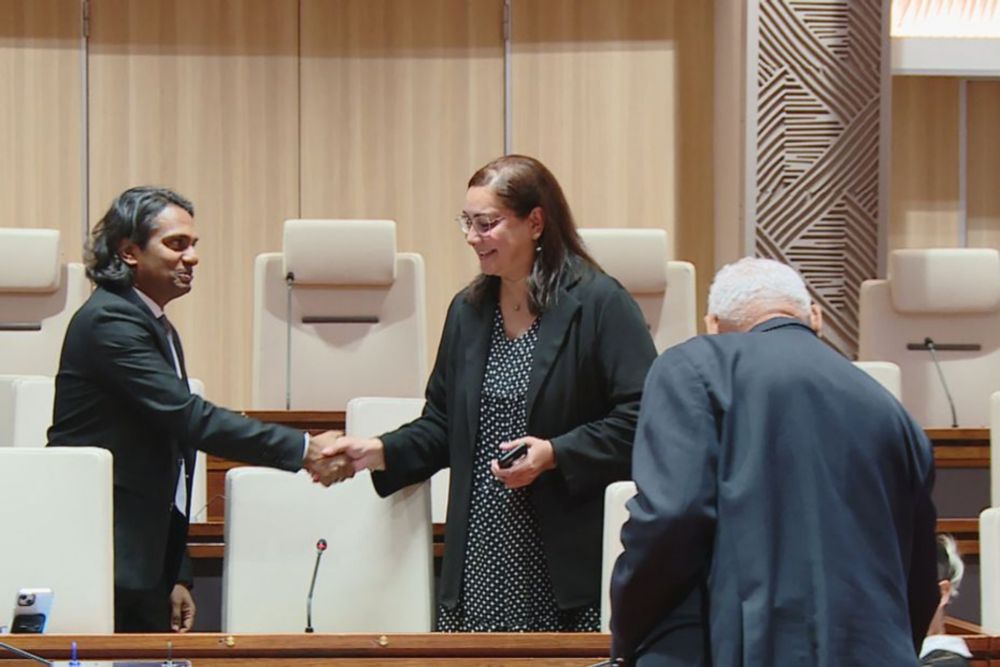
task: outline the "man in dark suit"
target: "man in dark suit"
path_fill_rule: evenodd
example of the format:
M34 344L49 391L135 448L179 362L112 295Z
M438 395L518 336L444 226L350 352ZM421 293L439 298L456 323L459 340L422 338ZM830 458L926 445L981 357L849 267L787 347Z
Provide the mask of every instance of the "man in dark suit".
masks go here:
M192 205L179 195L166 189L139 187L120 194L94 230L87 249L87 272L97 289L69 322L57 377L53 423L48 433L49 446L101 446L113 452L114 464L115 626L118 632L187 631L193 624L194 604L180 571L189 568L185 547L196 449L231 459L293 471L304 468L325 485L351 474L350 466L320 453L340 434L330 432L309 438L300 431L251 420L218 407L189 392L181 342L162 312L167 303L191 290L198 259Z
M917 649L937 606L931 448L923 432L885 389L816 337L822 320L797 272L775 261L747 258L721 270L712 285L706 322L711 336L698 337L664 352L650 371L643 396L633 462L638 494L629 504L630 517L621 532L625 550L615 565L611 585L613 657L640 665L917 665Z

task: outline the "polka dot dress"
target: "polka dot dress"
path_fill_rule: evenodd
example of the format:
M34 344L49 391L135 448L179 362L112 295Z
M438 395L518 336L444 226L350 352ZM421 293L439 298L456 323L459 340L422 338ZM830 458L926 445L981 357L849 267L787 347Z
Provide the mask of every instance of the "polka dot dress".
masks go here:
M540 319L536 319L530 329L516 339L508 339L499 306L494 317L489 354L482 386L479 432L473 464L473 480L468 532L459 602L454 609L439 606L437 626L441 632L595 631L599 630L599 608L597 604L570 610L560 610L555 600L534 512L530 500L531 487L509 490L489 472L490 461L500 455L499 444L527 435L526 414L526 394Z

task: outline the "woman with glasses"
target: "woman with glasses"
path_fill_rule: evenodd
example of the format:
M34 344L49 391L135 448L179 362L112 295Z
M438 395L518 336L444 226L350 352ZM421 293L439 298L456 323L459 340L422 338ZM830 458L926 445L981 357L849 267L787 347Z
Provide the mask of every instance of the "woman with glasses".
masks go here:
M376 439L342 438L331 452L347 452L358 470L372 468L374 487L382 497L428 478L443 467L451 467L447 522L437 626L442 631L598 631L604 490L609 483L630 478L631 451L644 378L657 353L637 304L616 281L604 274L584 248L560 186L552 174L534 158L512 155L491 161L472 176L457 225L479 260L481 273L451 302L421 418Z

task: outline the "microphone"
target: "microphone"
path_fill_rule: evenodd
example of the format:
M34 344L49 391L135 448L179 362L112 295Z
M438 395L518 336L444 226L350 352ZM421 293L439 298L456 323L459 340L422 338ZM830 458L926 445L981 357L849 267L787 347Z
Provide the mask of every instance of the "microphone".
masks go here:
M2 642L0 642L0 648L4 649L22 658L40 663L44 665L50 666L54 663L46 659L18 648Z
M952 427L957 428L958 424L955 404L951 395L942 370L936 355L936 347L933 339L929 337L924 337L924 345L930 354L948 401L950 407L952 418Z
M307 623L304 631L307 633L313 633L312 620L312 606L313 596L320 560L327 547L327 540L320 538L316 544L317 554L308 594L307 599Z

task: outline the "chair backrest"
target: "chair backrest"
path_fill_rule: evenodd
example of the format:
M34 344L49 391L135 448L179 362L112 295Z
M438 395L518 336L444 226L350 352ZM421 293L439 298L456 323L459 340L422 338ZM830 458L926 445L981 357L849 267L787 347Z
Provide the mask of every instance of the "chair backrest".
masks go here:
M981 600L981 625L987 633L993 635L1000 634L1000 508L995 507L984 510L979 516L979 568Z
M590 253L607 273L618 280L637 302L649 327L656 349L660 352L697 334L697 317L694 264L667 260L667 232L662 229L591 228L579 230Z
M287 220L284 227L284 252L258 255L255 266L255 281L252 406L256 409L281 409L286 407L286 388L290 384L290 409L341 409L355 396L422 397L427 374L426 314L424 264L419 254L396 252L395 222L387 220ZM294 276L291 289L285 277Z
M0 448L0 520L4 533L3 547L0 551L0 625L8 625L16 594L20 588L52 588L54 595L47 633L112 633L114 628L113 583L113 564L112 455L105 449L70 447L46 448Z
M90 290L81 263L62 264L60 254L60 234L58 230L0 228L0 373L9 374L54 376L57 370L65 331L71 317L87 298Z
M952 249L898 250L890 253L888 277L884 280L865 281L861 286L859 318L859 359L889 361L898 365L905 380L902 387L902 403L923 427L938 427L951 425L951 414L945 392L929 351L924 346L925 338L931 338L937 347L937 357L956 406L958 425L965 427L981 427L989 424L988 397L1000 387L1000 253L992 249ZM979 345L979 350L954 350L947 347L962 344Z
M54 394L54 382L51 377L32 375L0 375L0 446L29 447L43 447L47 441L47 430L52 421Z
M346 429L349 434L362 433L367 437L381 434L394 429L419 417L424 407L425 399L373 397L359 397L350 400L347 405L346 422ZM446 522L450 469L446 468L433 475L430 481L431 495L431 522L442 524Z
M877 381L891 393L897 400L901 400L901 372L899 366L890 362L868 361L857 361L853 364L865 372Z
M601 632L609 632L611 611L610 602L610 588L611 576L615 562L624 549L621 540L621 530L629 514L625 504L636 494L636 484L631 481L614 482L606 488L605 497L601 587L602 594L601 603Z
M354 479L326 488L313 483L305 473L291 474L263 468L240 468L229 471L226 480L226 515L222 626L223 632L301 632L306 624L306 600L320 537L330 544L320 564L313 601L313 625L318 632L427 632L431 630L433 581L429 483L411 486L383 500L376 495L367 472L359 473ZM376 420L348 412L348 434L368 437L379 432L360 428Z

